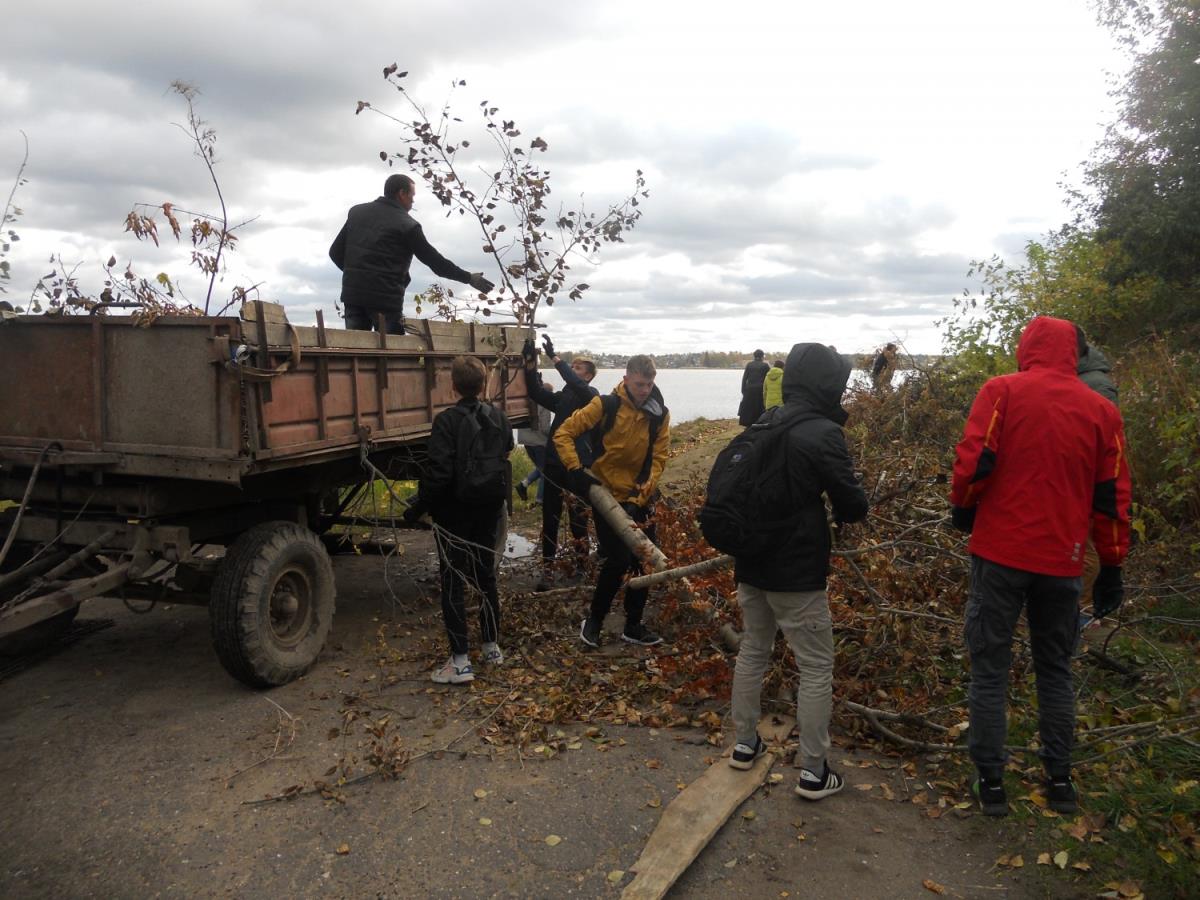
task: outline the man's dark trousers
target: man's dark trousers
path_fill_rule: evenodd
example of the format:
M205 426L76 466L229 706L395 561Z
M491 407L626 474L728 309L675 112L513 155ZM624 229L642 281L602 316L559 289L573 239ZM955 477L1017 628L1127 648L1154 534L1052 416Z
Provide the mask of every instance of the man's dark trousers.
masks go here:
M586 557L587 517L585 504L565 488L567 473L560 463L549 463L543 468L542 527L541 541L543 564L549 565L557 555L559 531L563 504L566 503L571 535L575 543L576 557L574 564L581 566Z
M497 583L495 546L498 534L501 504L490 507L461 508L455 517L436 518L435 539L439 556L442 611L452 653L466 654L469 646L465 604L465 591L469 581L483 596L480 611L480 629L483 643L497 640L500 614Z
M382 310L346 303L344 305L346 330L363 330L370 331L376 329L378 325L378 315L384 313L386 333L397 335L404 334L404 319L402 310Z
M1027 613L1038 699L1042 762L1051 777L1069 775L1074 735L1075 704L1072 683L1071 663L1078 637L1078 601L1082 578L1044 575L1005 566L973 555L965 620L965 636L971 659L968 742L970 754L981 776L990 779L1001 779L1006 761L1006 701L1015 628L1023 608Z
M626 573L635 575L642 574L641 565L632 552L600 514L594 517L599 551L603 562L593 597L589 618L591 622L598 626L603 624ZM626 622L626 631L641 624L642 617L648 597L649 588L636 589L626 587L624 602ZM622 504L622 508L626 511L636 524L645 523L650 516L650 510L631 504ZM644 533L649 540L655 541L655 527L651 525L645 528Z

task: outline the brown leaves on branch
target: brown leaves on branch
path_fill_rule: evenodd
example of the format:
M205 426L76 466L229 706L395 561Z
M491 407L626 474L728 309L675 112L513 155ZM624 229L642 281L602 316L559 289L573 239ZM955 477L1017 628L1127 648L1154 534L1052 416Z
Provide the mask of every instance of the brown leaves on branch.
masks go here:
M392 154L379 153L389 165L398 162L416 170L429 193L448 211L478 221L484 253L492 257L499 273L499 289L478 301L452 302L444 309L449 318L464 312L482 312L489 306L506 301L518 322L532 323L541 302L551 305L564 292L571 300L580 300L590 285L570 282L570 267L576 260L594 264L602 245L621 242L642 216L638 201L648 196L642 171L637 170L633 192L601 213L591 214L581 203L577 209L552 211L550 172L531 161L531 152L545 153L550 145L538 135L526 147L516 144L522 133L514 120L499 116L499 108L485 100L479 103L483 133L492 139L491 154L482 154L469 138L450 133L462 120L453 114L450 99L432 116L414 100L399 81L407 75L394 64L383 69L383 75L403 97L415 117L409 121L381 111L364 101L357 102L356 114L368 109L396 123L407 148ZM459 162L460 152L472 149L469 168ZM459 80L451 82L451 94L467 82Z

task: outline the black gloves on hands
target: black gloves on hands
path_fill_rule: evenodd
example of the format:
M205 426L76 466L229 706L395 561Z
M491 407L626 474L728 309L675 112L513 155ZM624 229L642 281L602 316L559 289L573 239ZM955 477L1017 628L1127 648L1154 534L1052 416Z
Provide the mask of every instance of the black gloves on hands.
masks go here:
M413 503L404 510L402 517L405 522L410 525L417 525L422 516L425 514L424 508L417 503Z
M571 491L585 500L589 499L590 486L602 484L599 480L584 468L580 468L567 472L567 478L568 482L567 486Z
M543 346L546 356L552 358L556 355L555 353L554 346L549 336L550 335L543 335Z
M1122 578L1122 569L1117 566L1101 566L1099 575L1096 580L1093 589L1093 618L1099 619L1116 611L1123 602L1125 593Z
M977 507L966 508L954 506L952 510L951 518L953 527L958 530L968 534L972 532L976 515Z
M526 368L532 368L536 367L538 352L535 344L533 338L527 338L522 347L521 354Z
M488 293L494 289L494 284L484 277L483 273L471 273L469 282L472 287L484 294Z

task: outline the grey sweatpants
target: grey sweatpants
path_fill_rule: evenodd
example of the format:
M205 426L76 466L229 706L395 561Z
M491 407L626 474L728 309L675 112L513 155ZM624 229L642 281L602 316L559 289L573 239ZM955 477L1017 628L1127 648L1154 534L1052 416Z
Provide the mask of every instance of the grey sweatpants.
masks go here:
M732 690L732 713L738 742L752 744L761 714L761 691L764 676L768 670L777 632L782 631L793 653L799 672L797 692L797 719L800 735L800 762L803 767L818 774L822 772L830 743L829 729L834 648L831 619L826 591L786 592L767 591L739 582L737 597L743 613L744 632L735 668Z
M1051 777L1070 774L1075 709L1071 668L1072 657L1078 638L1078 600L1082 578L1042 575L1009 567L972 555L969 592L965 616L965 637L971 660L968 743L970 754L980 774L987 778L1001 778L1006 762L1006 706L1014 633L1022 610L1026 611L1036 682L1041 759Z

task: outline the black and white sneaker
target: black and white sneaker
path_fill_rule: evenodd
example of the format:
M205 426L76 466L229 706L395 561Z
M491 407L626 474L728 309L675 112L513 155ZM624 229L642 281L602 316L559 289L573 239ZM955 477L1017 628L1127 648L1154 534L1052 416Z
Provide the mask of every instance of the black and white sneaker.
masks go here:
M585 618L581 623L579 636L581 641L587 646L593 648L599 648L601 641L601 630L599 625L595 625L591 623L589 618Z
M840 775L833 771L826 761L823 773L818 775L807 769L801 769L799 782L795 789L796 794L810 801L817 801L840 791L844 787L844 782Z
M752 744L736 743L729 760L729 765L733 768L741 770L748 770L752 768L757 759L766 752L766 746L761 737L756 734Z
M627 642L643 646L652 646L662 643L663 640L661 636L648 629L640 623L636 625L626 625L623 631L622 639Z

